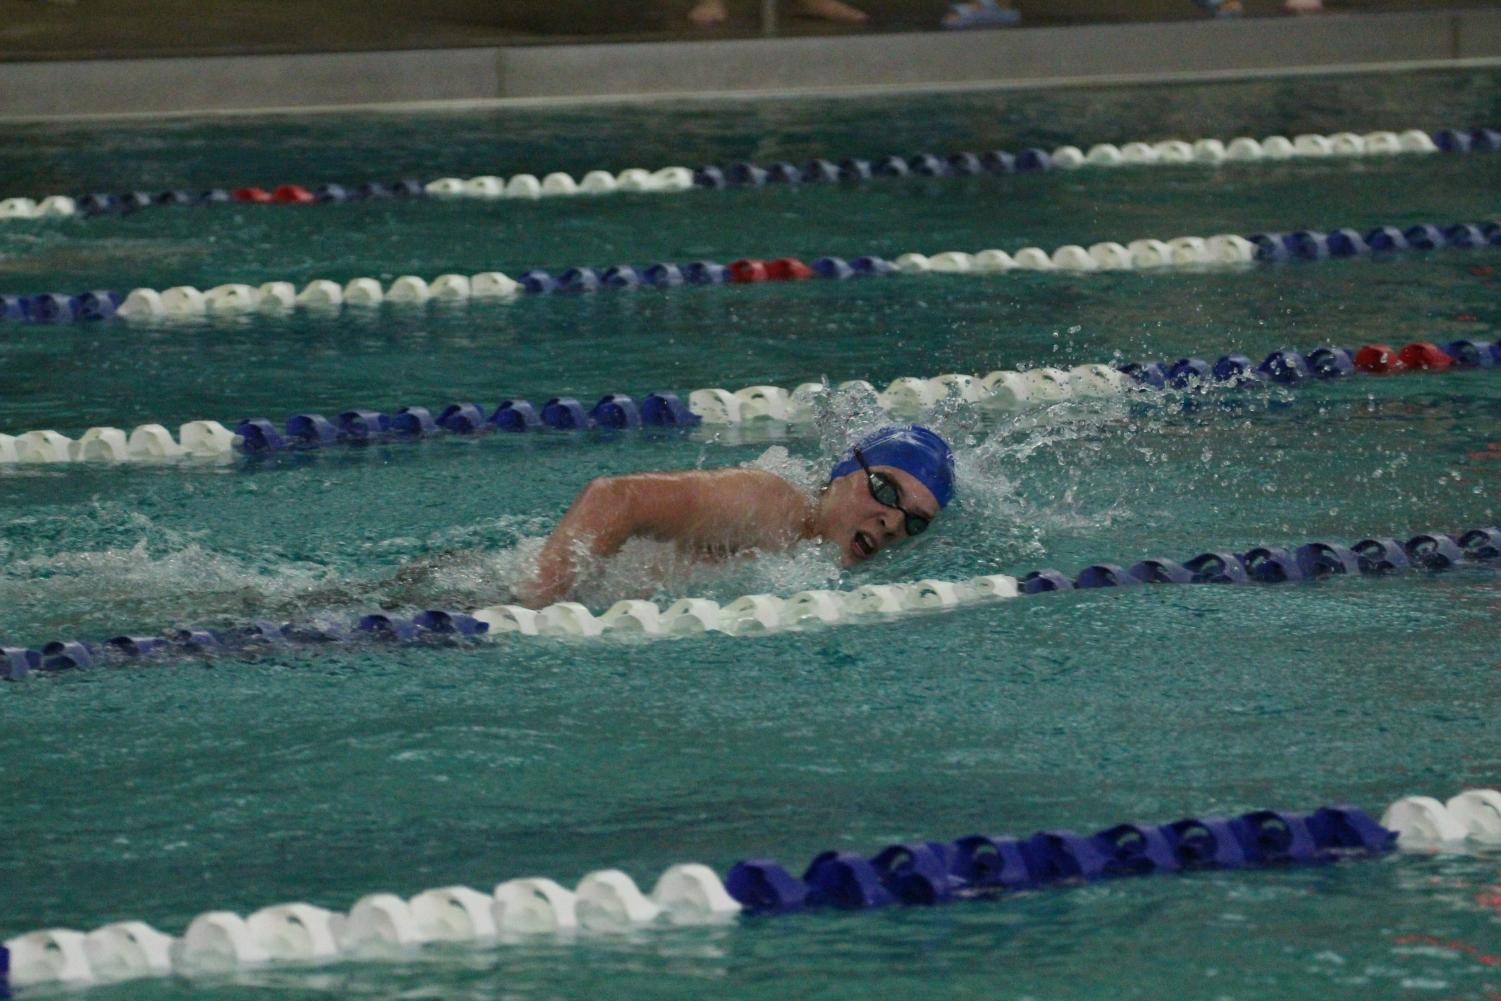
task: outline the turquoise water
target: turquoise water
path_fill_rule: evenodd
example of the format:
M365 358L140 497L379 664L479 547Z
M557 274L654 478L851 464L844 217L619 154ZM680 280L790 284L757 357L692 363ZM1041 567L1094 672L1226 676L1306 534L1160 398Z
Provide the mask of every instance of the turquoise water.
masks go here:
M569 884L591 869L619 865L646 885L670 862L774 855L793 867L824 847L872 851L891 840L1109 823L1348 800L1376 812L1395 797L1500 782L1498 579L1485 570L1276 588L1170 588L1035 598L869 626L634 644L505 639L483 647L333 648L41 678L1 689L0 938L41 926L89 927L130 916L179 932L196 912L301 899L341 909L363 894L545 874ZM1197 273L923 278L529 299L503 306L140 328L114 324L0 330L0 429L84 426L511 397L899 376L1357 341L1496 335L1494 251ZM99 997L969 997L1492 998L1501 988L1501 856L1403 856L1320 869L1127 880L937 910L809 916L560 944L427 950L399 963L259 971L224 980L142 982L96 991ZM1501 159L1480 156L1061 175L501 205L405 203L308 209L219 209L0 227L0 291L247 282L789 253L883 254L1281 228L1478 219L1493 213ZM829 419L816 427L451 440L190 469L0 468L0 636L23 643L266 615L346 617L379 604L487 604L590 475L753 461L773 446L821 464L844 427ZM658 598L964 576L1267 544L1497 523L1497 375L1463 373L1151 403L1079 403L1014 415L957 411L935 417L960 443L961 499L924 543L844 576L815 549L689 575L656 590ZM7 193L589 168L756 158L1495 122L1501 93L1490 74L1459 74L1067 92L657 107L16 128L0 156ZM629 558L585 594L597 609L644 589ZM403 563L456 550L472 553L413 587L389 581Z

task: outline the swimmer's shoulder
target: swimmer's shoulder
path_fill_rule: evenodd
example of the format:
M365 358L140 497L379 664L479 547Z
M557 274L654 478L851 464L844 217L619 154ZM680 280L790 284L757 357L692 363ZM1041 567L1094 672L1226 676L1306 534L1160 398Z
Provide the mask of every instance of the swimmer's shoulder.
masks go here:
M754 511L770 516L800 514L812 500L812 492L777 473L762 469L742 467L729 467L719 469L687 470L661 475L673 478L692 495L696 505L726 510Z
M790 492L805 496L808 492L780 474L768 470L751 467L726 467L710 469L690 469L624 474L615 479L651 482L674 483L692 487L724 488L729 487L777 493Z
M720 469L697 471L702 473L710 483L761 493L771 497L781 497L805 499L809 495L809 491L780 474L769 470L751 467L730 467Z

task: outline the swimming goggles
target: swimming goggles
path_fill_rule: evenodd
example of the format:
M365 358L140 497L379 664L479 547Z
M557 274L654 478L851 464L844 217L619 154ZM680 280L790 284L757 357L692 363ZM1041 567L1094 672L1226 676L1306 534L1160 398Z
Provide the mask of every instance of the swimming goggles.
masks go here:
M882 505L898 510L904 517L904 527L908 537L914 537L924 532L929 526L931 518L911 512L901 506L901 488L894 479L884 473L871 470L859 448L853 448L853 453L867 477L868 488L873 498Z

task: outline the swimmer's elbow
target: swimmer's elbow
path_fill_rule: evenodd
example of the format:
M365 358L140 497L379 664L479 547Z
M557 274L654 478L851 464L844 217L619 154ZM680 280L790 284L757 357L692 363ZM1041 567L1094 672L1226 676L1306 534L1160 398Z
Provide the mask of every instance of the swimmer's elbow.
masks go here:
M576 504L580 522L597 538L599 546L611 552L631 536L670 537L674 535L674 523L682 518L690 506L691 497L674 484L649 477L626 475L596 477L585 485Z
M575 503L577 517L585 531L610 539L616 536L627 536L632 533L637 519L633 510L633 496L628 477L602 476L590 480L581 491Z
M626 493L622 488L622 477L600 476L590 480L580 492L575 503L577 508L583 513L596 517L617 511L621 507Z

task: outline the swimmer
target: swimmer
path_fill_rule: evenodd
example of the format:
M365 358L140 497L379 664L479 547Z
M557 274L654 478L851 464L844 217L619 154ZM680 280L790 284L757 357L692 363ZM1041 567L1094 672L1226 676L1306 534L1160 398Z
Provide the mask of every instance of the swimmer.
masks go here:
M586 562L613 556L630 539L639 537L674 543L683 553L711 561L788 548L802 541L815 540L838 545L841 565L850 567L866 561L886 547L923 533L954 495L954 461L949 445L935 432L918 425L884 427L861 440L832 469L828 483L815 494L769 471L743 468L652 473L596 478L580 493L543 546L533 578L515 587L515 598L535 609L567 598Z

